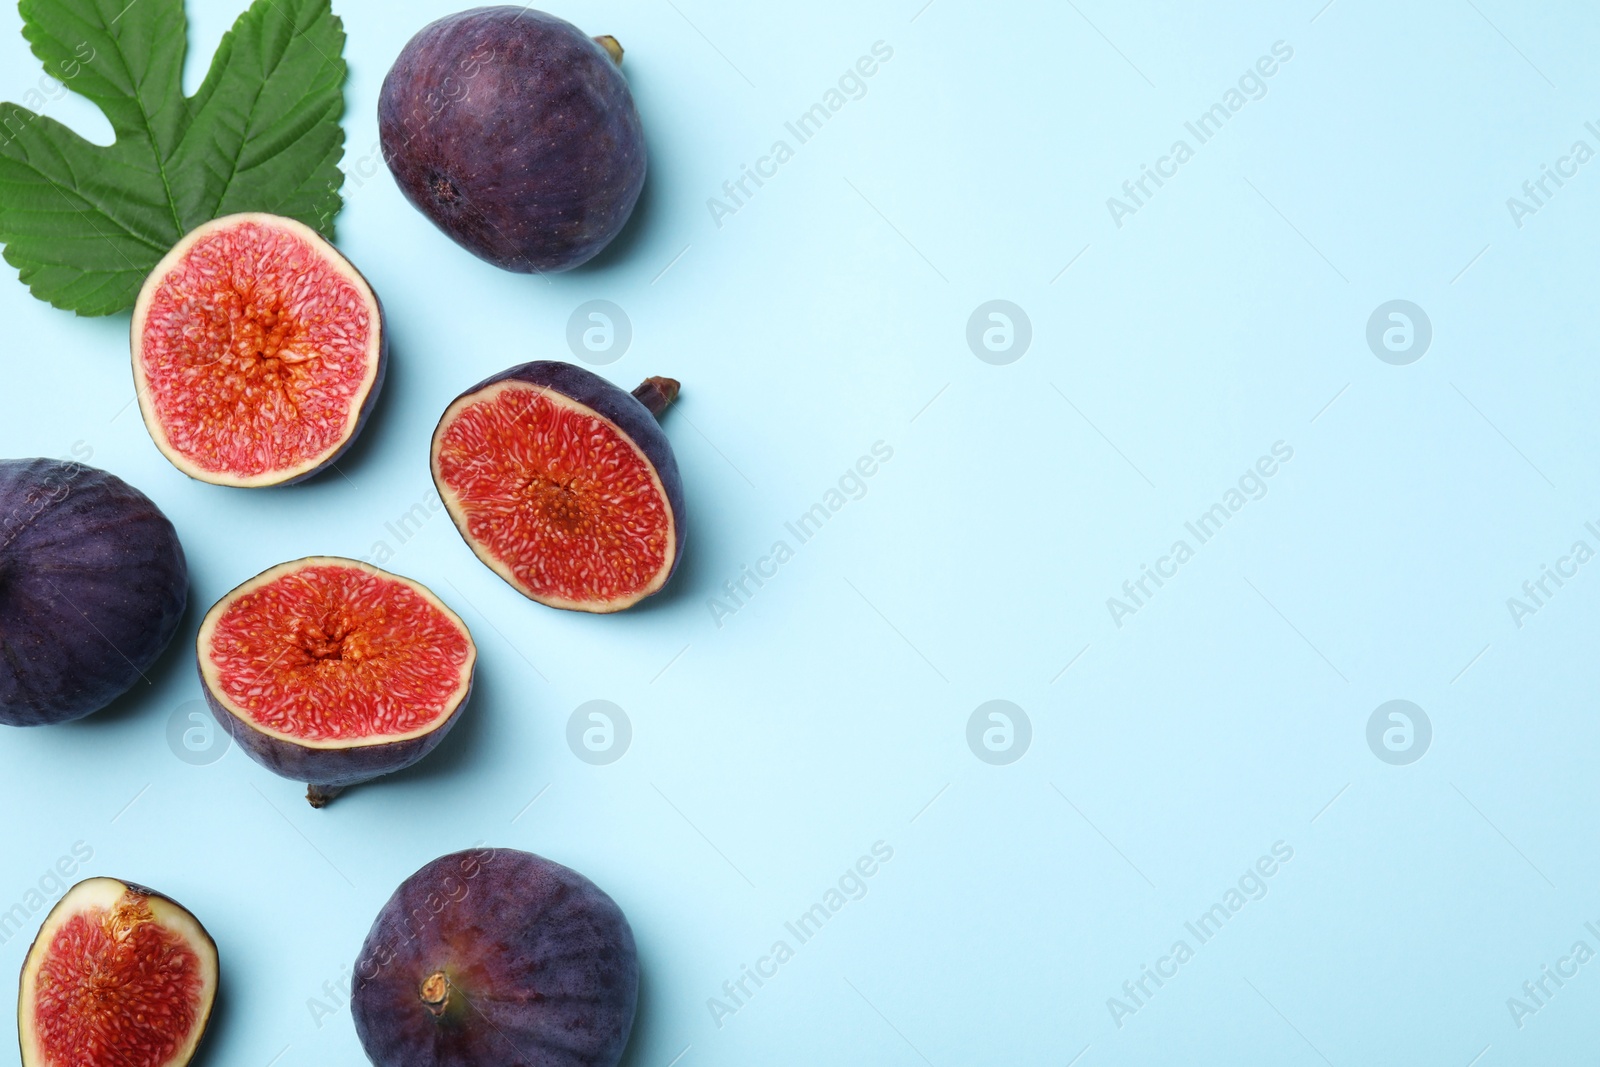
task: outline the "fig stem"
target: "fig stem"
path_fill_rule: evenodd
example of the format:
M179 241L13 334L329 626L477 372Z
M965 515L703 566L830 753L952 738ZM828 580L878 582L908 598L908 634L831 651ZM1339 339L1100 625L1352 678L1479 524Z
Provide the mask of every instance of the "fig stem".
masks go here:
M677 380L656 376L648 379L633 391L632 395L639 400L658 418L678 396L682 386Z
M615 37L608 35L604 35L593 38L609 55L615 64L619 66L623 63L624 50Z
M443 1016L448 1007L450 984L448 978L443 972L435 972L425 979L419 991L420 998L425 1006L436 1016Z
M342 786L320 785L312 783L308 785L307 800L314 809L321 809L344 792L346 787Z

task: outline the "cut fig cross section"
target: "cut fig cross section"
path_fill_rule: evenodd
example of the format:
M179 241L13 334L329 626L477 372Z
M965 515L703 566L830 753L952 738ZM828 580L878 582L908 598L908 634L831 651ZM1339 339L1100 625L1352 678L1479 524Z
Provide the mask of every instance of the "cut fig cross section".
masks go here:
M362 275L315 231L296 221L263 213L221 217L190 232L155 268L139 293L132 324L133 372L141 411L155 444L176 467L198 480L226 486L261 487L303 481L329 466L350 446L371 410L383 383L388 350L382 305Z
M473 387L449 405L435 432L432 449L432 474L446 507L465 540L481 560L526 597L553 607L599 613L621 611L662 590L680 561L685 538L685 512L682 481L672 448L657 419L679 393L678 381L652 377L630 394L584 368L547 360L514 367Z
M49 913L25 959L20 982L18 1022L23 1067L186 1067L206 1032L218 985L219 969L216 945L196 918L177 903L151 889L107 878L91 878L71 888Z
M198 665L207 701L219 722L252 758L281 776L308 783L308 801L320 808L348 787L412 765L432 751L456 723L470 698L477 649L462 619L421 584L358 561L333 557L312 557L273 567L225 595L205 616L198 635Z

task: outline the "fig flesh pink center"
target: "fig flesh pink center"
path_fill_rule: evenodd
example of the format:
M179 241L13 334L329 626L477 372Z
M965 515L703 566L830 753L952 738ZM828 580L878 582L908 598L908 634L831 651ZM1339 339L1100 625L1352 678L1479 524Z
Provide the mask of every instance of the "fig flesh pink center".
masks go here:
M345 444L373 382L375 338L381 327L373 296L360 278L301 233L284 225L248 220L197 232L149 296L136 323L136 367L144 402L169 454L198 471L246 479L312 467Z
M608 601L637 596L658 579L674 551L671 510L655 470L639 449L608 420L558 393L521 383L503 382L457 412L441 436L437 462L438 474L464 516L468 533L500 570L536 599L569 602Z
M395 741L426 733L456 709L468 680L474 655L458 619L418 586L398 578L351 565L327 564L279 567L241 589L218 616L209 635L209 674L215 677L214 691L245 719L264 731L302 744L335 746Z
M37 998L33 1014L37 1046L51 1067L77 1067L82 1064L122 1063L130 1067L158 1067L171 1061L188 1042L203 1014L204 981L200 959L181 936L156 922L146 898L130 892L109 908L92 908L71 916L54 934L36 980Z

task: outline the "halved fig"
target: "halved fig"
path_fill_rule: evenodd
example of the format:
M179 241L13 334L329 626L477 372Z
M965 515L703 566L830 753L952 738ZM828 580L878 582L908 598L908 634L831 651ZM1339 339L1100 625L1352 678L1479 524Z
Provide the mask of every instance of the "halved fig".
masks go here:
M626 1050L637 1007L639 969L635 940L624 913L610 897L584 875L540 856L512 849L483 848L440 857L406 879L384 907L368 935L354 969L351 1008L358 1036L375 1067L616 1067Z
M193 915L170 898L142 886L108 878L90 878L71 888L49 913L23 963L18 1014L22 1067L186 1067L206 1032L218 986L219 970L216 944Z
M309 478L333 463L351 445L376 401L385 375L388 343L381 303L362 275L319 234L296 220L265 214L240 214L205 223L184 237L150 274L139 294L132 322L133 371L139 405L156 446L180 470L198 480L226 486L255 487L288 484Z
M663 588L681 559L686 532L682 481L670 442L656 419L680 392L677 380L651 377L630 395L587 369L561 362L541 361L516 366L469 389L447 408L431 443L433 479L458 530L481 560L525 596L552 607L600 613L623 611Z
M16 726L46 725L77 719L101 709L140 680L170 643L181 623L188 597L188 572L184 553L172 523L148 497L111 473L81 464L47 459L0 460L0 723Z
M358 561L334 557L312 557L275 566L228 593L205 616L198 635L198 664L206 699L219 722L252 758L281 776L309 784L307 800L319 809L348 787L411 766L438 746L469 702L477 649L462 619L421 584Z

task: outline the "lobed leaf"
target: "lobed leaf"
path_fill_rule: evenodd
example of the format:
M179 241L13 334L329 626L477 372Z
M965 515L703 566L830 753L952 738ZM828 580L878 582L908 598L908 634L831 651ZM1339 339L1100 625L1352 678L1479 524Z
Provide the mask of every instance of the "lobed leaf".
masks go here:
M19 0L26 37L45 70L103 110L117 137L111 146L96 146L60 123L13 104L0 104L0 237L6 257L36 297L82 315L108 315L131 307L149 271L188 230L222 215L256 210L297 218L330 238L340 205L345 33L328 0L256 0L225 35L196 96L184 98L181 83L188 28L182 0Z

